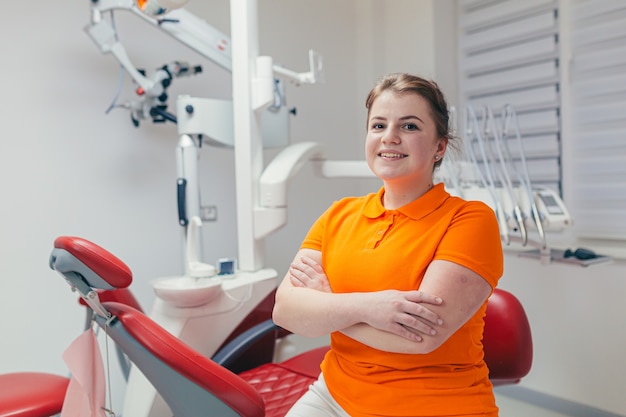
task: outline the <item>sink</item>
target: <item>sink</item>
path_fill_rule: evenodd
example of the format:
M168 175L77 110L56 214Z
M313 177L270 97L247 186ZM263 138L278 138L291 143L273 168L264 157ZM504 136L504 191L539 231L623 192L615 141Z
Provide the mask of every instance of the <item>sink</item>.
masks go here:
M212 277L197 278L188 276L178 276L159 279L153 282L153 288L157 297L177 307L185 308L196 307L204 305L211 301L222 292L221 286L222 282L220 278Z

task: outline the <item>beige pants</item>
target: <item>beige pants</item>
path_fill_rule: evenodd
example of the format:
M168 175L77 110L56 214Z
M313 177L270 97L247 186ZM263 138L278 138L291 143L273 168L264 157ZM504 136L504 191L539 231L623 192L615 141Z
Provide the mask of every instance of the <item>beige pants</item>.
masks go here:
M289 411L285 417L351 417L339 405L332 397L329 392L326 385L322 373L319 377L310 387L308 391L299 399Z
M285 417L350 417L331 396L326 386L322 373L319 377L310 387L308 391L294 404ZM448 417L498 417L498 412L491 414L487 414L455 416Z

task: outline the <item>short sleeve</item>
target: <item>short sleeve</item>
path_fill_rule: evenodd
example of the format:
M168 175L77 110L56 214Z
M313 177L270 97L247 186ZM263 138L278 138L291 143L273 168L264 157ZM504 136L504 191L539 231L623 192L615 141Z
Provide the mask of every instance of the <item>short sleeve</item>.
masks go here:
M459 208L451 222L435 254L435 259L447 260L465 266L483 277L494 289L503 273L503 253L498 224L493 210L483 203L476 201L468 201Z
M305 237L301 245L300 249L311 249L321 251L322 249L323 237L327 226L328 220L330 213L335 205L334 204L324 212L313 224L310 228Z

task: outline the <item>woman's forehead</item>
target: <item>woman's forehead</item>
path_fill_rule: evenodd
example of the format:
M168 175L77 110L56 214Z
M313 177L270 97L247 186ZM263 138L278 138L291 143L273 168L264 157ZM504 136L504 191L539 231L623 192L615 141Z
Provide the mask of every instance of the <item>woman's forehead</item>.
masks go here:
M399 93L389 90L383 92L374 100L370 109L370 117L377 117L377 113L386 112L392 110L395 112L407 113L416 112L420 114L426 113L430 117L430 107L427 101L420 95L414 92Z

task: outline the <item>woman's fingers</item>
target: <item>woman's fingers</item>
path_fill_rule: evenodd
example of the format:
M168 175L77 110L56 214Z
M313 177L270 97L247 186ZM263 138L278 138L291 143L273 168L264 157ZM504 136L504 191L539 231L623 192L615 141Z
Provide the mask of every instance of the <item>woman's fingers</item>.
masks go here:
M290 281L295 286L305 287L318 290L320 291L331 292L330 285L326 276L321 266L308 257L306 261L310 264L302 262L295 262L291 264L289 271Z
M421 303L436 305L440 305L444 302L440 297L428 294L421 291L411 291L406 294L406 298L410 302L406 308L406 312L412 316L420 318L434 325L439 325L443 324L441 317L426 306Z
M368 294L370 307L366 311L364 321L372 326L381 330L385 330L414 341L421 341L424 335L431 336L437 334L437 327L443 323L439 315L427 307L431 305L438 305L443 302L440 298L416 291L404 291L388 290Z

